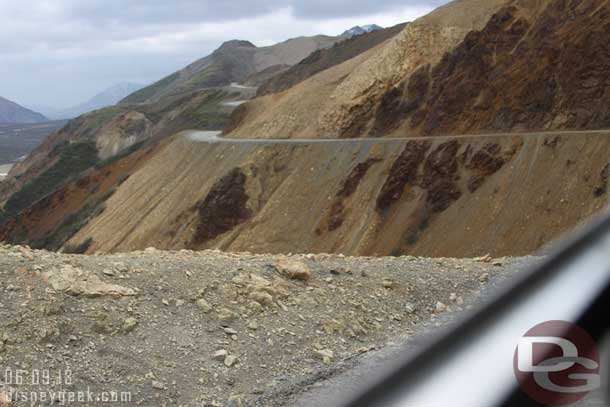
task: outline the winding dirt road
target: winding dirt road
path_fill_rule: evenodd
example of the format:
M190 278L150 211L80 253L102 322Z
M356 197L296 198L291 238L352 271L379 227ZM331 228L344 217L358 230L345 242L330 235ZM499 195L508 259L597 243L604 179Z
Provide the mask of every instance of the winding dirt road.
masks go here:
M215 131L208 131L188 130L181 133L186 137L192 141L212 144L217 143L252 144L264 145L287 144L326 144L349 143L396 143L414 140L446 140L463 139L483 137L488 138L524 136L530 137L534 136L575 135L590 135L594 134L605 135L610 135L610 130L559 131L518 132L504 133L473 134L440 136L416 137L386 138L361 138L327 139L322 138L316 139L307 138L283 139L265 139L255 138L251 139L239 138L229 138L220 136L221 132Z

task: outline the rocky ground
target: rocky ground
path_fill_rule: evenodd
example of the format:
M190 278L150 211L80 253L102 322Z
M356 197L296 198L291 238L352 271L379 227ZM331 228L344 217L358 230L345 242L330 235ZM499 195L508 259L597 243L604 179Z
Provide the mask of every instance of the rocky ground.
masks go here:
M75 256L4 246L0 250L0 391L18 398L9 405L30 405L31 392L61 402L63 396L69 405L99 405L109 397L120 398L110 405L174 406L283 405L306 402L309 392L371 357L466 308L488 287L522 269L532 259L428 259L408 257L382 258L353 258L331 255L301 255L289 256L234 254L215 252L161 252L156 250L104 256ZM89 391L88 396L102 399L78 399L78 392ZM131 402L121 401L130 392Z

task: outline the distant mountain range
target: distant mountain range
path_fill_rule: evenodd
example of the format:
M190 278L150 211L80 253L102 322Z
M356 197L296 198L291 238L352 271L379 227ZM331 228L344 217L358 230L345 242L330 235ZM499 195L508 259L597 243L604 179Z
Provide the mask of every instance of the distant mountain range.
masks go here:
M214 88L226 86L232 83L240 83L253 75L269 70L280 71L299 62L316 50L328 48L345 38L319 35L311 37L302 37L291 39L275 45L266 47L258 47L248 41L240 40L234 40L226 42L210 55L196 61L188 66L133 94L126 98L121 102L131 104L152 103L168 96L177 95L209 88Z
M5 124L15 124L13 123L27 124L40 123L48 121L46 117L39 113L28 109L21 106L16 103L1 97L0 98L0 123Z
M381 30L384 28L372 23L371 25L357 26L353 27L342 34L343 37L351 37L361 35L375 31Z
M48 117L55 119L69 119L77 117L83 114L109 106L114 105L127 96L141 89L146 85L126 82L120 83L109 88L96 95L87 101L78 105L65 109L56 109L48 107L36 107L36 109L41 111Z

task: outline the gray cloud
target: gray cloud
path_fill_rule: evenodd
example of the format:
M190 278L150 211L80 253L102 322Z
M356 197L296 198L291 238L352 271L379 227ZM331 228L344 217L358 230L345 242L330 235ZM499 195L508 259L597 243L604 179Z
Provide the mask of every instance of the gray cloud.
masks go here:
M78 103L104 88L123 81L151 82L209 53L224 41L236 38L247 39L258 45L266 45L300 35L328 34L335 35L355 24L375 23L383 25L394 24L415 18L448 0L386 0L382 2L371 0L237 0L229 1L205 0L30 0L25 7L23 0L0 0L0 39L0 95L27 105L46 105L62 107Z
M132 23L136 22L145 23L163 23L169 20L173 22L197 22L228 20L243 17L254 17L266 14L278 9L290 7L293 11L295 16L302 18L327 19L338 17L347 17L377 13L402 7L427 5L432 6L437 6L448 1L444 0L386 0L382 1L360 0L244 0L236 1L200 0L131 0L127 2L123 0L64 0L59 2L59 11L64 17L82 19L95 24L121 23L125 22Z

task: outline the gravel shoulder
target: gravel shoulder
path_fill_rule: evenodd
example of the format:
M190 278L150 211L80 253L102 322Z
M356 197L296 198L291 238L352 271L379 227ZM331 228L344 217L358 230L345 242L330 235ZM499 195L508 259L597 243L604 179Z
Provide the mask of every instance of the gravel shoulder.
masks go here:
M214 251L196 252L163 252L151 249L141 252L103 256L75 256L4 246L0 248L0 372L22 372L26 377L20 385L0 374L0 393L14 394L57 391L130 394L131 401L117 401L110 405L175 406L219 406L234 405L281 406L326 404L339 393L358 387L374 367L383 366L403 343L451 321L490 288L531 264L535 259L428 259L408 257L384 258L354 258L332 255L269 255L231 254ZM41 371L56 377L68 371L71 381L42 383L31 378ZM71 405L99 405L85 400ZM15 400L13 405L30 405Z

